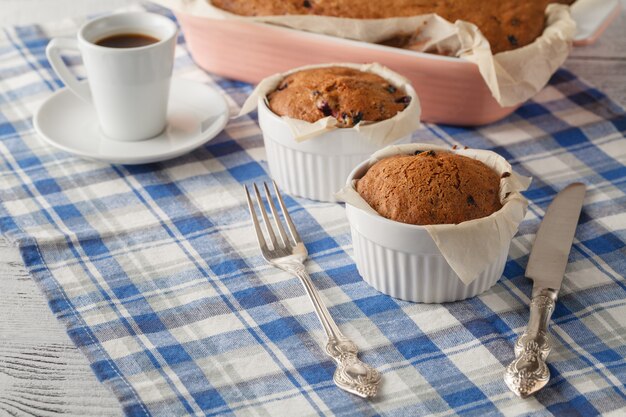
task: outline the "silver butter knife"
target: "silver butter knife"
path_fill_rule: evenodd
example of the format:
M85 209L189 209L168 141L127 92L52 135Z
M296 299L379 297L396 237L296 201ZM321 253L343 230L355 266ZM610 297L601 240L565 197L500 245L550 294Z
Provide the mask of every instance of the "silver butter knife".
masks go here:
M525 276L534 281L530 306L530 317L526 331L516 342L514 347L516 359L506 368L504 378L507 385L516 395L524 398L542 389L549 381L550 373L545 361L552 347L551 339L548 333L548 323L553 312L566 267L568 258L584 199L586 188L583 183L574 183L559 192L548 208L538 231L527 265Z

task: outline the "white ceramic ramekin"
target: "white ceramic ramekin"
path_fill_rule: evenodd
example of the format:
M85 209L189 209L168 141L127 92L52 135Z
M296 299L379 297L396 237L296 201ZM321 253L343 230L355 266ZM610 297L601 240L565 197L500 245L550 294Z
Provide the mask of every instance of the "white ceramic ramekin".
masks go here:
M281 189L289 194L320 201L332 202L337 201L333 194L343 187L345 179L355 166L378 150L388 145L373 144L354 128L335 129L301 142L297 142L291 129L285 120L271 111L264 99L259 99L258 108L259 124L263 134L270 174ZM412 86L406 85L407 94L417 101L417 96ZM402 143L410 140L410 135L399 139L394 143Z
M403 300L427 303L438 303L456 301L472 297L481 293L492 287L502 275L510 246L503 249L497 258L473 281L469 285L465 285L451 268L424 227L405 224L389 220L380 216L376 216L346 204L346 212L351 228L355 260L359 273L365 281L381 292Z
M355 261L358 271L365 281L381 292L396 298L413 302L434 303L450 302L469 298L484 292L495 284L502 275L507 258L510 242L503 247L498 255L489 264L469 285L465 285L449 265L425 227L397 222L354 207L347 202L346 213L351 229ZM370 161L366 160L358 165L348 176L348 186L355 179L361 178L368 169Z

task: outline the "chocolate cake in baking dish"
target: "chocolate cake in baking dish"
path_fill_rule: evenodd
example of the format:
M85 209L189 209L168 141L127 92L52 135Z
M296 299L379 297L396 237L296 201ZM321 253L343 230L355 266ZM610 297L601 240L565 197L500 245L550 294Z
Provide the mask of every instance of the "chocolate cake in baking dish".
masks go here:
M449 21L464 20L475 24L489 41L493 53L511 50L531 43L542 34L545 23L545 10L548 4L556 2L570 4L575 0L489 0L382 0L376 1L346 0L211 0L214 6L235 14L247 16L296 15L318 15L362 19L372 19L396 17L403 17L435 13Z

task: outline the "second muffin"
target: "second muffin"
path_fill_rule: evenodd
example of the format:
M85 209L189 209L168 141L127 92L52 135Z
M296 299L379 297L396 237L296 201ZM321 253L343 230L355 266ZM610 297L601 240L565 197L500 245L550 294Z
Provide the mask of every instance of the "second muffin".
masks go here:
M481 162L468 157L447 152L430 150L412 155L399 155L386 158L374 164L356 184L356 189L366 202L382 216L392 220L416 225L453 224L488 216L502 207L499 196L500 177L496 172Z
M379 64L330 63L296 68L284 73L275 74L261 81L243 105L239 115L245 114L257 107L259 124L262 131L270 174L283 191L292 195L323 201L336 201L334 193L343 186L345 179L354 166L373 153L390 144L408 140L413 132L420 127L420 103L415 91L406 78Z
M411 103L411 98L407 93L376 74L346 67L333 66L329 67L307 69L288 75L268 97L269 108L276 114L313 123L322 118L330 116L337 118L338 127L353 127L362 121L373 122L389 119L406 108Z

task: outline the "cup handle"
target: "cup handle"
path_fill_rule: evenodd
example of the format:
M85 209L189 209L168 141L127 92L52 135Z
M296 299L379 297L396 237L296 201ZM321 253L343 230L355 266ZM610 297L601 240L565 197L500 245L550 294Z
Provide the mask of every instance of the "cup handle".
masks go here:
M46 55L52 67L58 76L73 93L86 102L91 103L91 92L88 83L81 83L70 71L62 59L61 55L61 51L66 50L72 50L79 51L77 40L68 38L53 38L48 44L46 48Z

